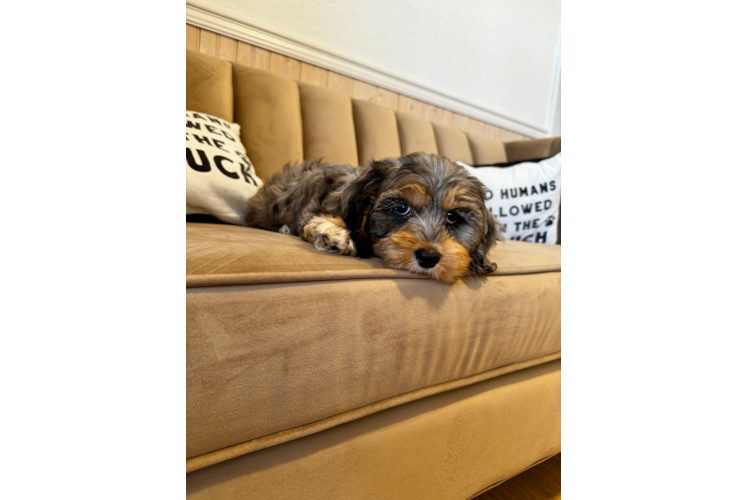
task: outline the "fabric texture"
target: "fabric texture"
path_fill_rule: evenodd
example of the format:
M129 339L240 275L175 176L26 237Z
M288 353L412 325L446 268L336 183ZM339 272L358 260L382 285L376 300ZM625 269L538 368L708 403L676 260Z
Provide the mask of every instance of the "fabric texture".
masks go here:
M560 451L560 365L552 360L560 357L560 247L506 240L490 253L499 268L489 276L465 278L450 286L425 277L384 267L380 260L330 255L293 236L224 224L187 223L187 469L188 496L195 498L466 498ZM502 144L477 140L456 129L431 124L364 101L355 101L260 70L187 52L187 109L239 124L241 140L258 176L265 180L287 163L318 155L353 164L406 153L406 148L434 152L471 164L496 161L504 146L507 161L546 158L560 145L560 138Z
M482 137L471 134L467 134L474 162L477 165L506 162L507 160L506 152L503 143L495 141Z
M562 386L562 391L566 396L566 402L561 411L561 451L577 451L577 362L565 360L561 364L561 371L563 375L561 379ZM577 357L569 355L573 353L565 352L563 357Z
M397 278L432 281L427 277L401 270L386 268L378 258L363 259L356 257L335 255L316 250L313 245L297 237L253 228L242 228L223 225L199 223L188 223L186 227L186 259L187 287L237 285L268 283L284 283L354 279ZM492 275L510 275L561 271L560 248L550 247L514 241L498 242L489 256L498 266Z
M427 121L402 112L396 112L401 150L403 154L408 154L416 152L423 152L429 154L437 154L439 153L433 128L431 123Z
M248 155L251 159L260 178L266 180L273 174L281 170L286 163L303 160L302 124L298 84L293 81L264 71L233 64L233 84L236 121L241 125L241 138Z
M242 456L187 475L187 497L192 500L213 500L228 498L292 500L302 498L311 500L350 498L365 500L394 499L466 500L487 487L513 476L535 463L558 453L561 447L561 411L560 362L556 361L481 382L392 408L319 433Z
M383 158L401 156L401 152L396 117L393 110L365 101L352 99L353 112L359 156L359 165L367 165L373 160L379 160Z
M508 250L504 261L500 249L495 254L496 263L508 273L514 258L523 263L519 273L464 279L451 286L408 273L401 279L335 279L293 282L187 288L187 457L193 457L313 422L395 396L560 351L560 271L523 273L527 268L548 266L551 255L558 259L560 247L507 242L505 249L528 247L544 251L531 253ZM203 234L203 245L191 246L194 235L188 230L188 252L202 259L191 274L214 265L221 271L223 263L266 260L266 267L289 257L291 269L302 270L319 256L349 264L370 263L376 259L347 258L323 253L297 238L265 231L290 243L298 241L313 250L305 262L290 257L300 250L292 248L284 255L281 244L272 245L264 252L248 250L248 260L235 253L226 259L207 251L210 245L219 250L227 245L215 235L248 233L234 241L237 249L257 230L222 225L205 232L205 224L187 224ZM371 276L386 270L374 268ZM188 256L188 267L197 262Z
M432 125L437 143L439 154L447 157L454 161L462 161L468 164L474 164L474 160L466 134L450 127L438 125Z
M313 85L300 83L299 88L301 104L304 150L304 159L311 159L323 158L327 163L338 164L358 165L358 155L352 109L351 99L326 89Z
M561 151L561 137L553 137L551 138L531 140L516 141L504 143L504 147L506 152L507 162L514 162L522 160L538 160L548 158L555 155ZM470 162L462 160L469 164L481 164L484 162Z
M188 50L186 56L186 109L201 113L206 113L230 122L234 122L232 79L232 67L230 63L199 53Z
M211 215L227 223L245 225L244 216L247 199L255 195L262 186L262 182L257 176L240 140L240 128L238 124L230 123L208 114L202 114L187 110L186 115L186 214L204 214Z
M536 162L522 162L515 164L475 167L459 162L474 176L486 185L489 191L486 206L506 227L505 237L510 240L539 243L553 244L557 243L559 214L561 199L561 152L552 157Z
M515 363L474 375L434 385L399 395L394 396L303 425L268 435L191 458L187 459L187 473L207 467L256 451L281 444L329 429L373 414L382 411L440 393L456 389L501 376L530 367L560 359L560 351L529 360Z

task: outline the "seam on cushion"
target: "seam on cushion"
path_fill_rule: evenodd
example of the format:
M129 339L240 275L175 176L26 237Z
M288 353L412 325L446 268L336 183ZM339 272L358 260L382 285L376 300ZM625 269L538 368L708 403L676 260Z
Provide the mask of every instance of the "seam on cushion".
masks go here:
M318 272L314 271L283 273L273 272L257 273L187 275L186 280L186 288L264 284L296 283L326 281L356 280L365 279L417 279L430 280L429 276L390 269L382 269L377 271L378 275L372 275L371 270L353 271L349 270L337 271L331 270ZM478 278L497 278L503 276L555 273L560 273L561 269L554 266L527 266L514 268L510 272L502 273L498 272L488 275L483 275Z
M528 368L555 361L561 358L561 350L546 355L500 367L476 374L397 395L313 422L267 435L190 458L186 459L186 474L244 455L326 430L333 427L359 419L384 410L451 390L460 388Z

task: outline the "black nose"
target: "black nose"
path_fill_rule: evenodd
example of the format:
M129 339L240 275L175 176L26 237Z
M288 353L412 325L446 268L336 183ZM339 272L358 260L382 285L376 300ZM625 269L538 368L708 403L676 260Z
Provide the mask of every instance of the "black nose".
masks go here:
M418 262L422 267L427 268L432 268L439 262L441 255L437 250L429 248L429 249L420 248L415 251L415 255Z

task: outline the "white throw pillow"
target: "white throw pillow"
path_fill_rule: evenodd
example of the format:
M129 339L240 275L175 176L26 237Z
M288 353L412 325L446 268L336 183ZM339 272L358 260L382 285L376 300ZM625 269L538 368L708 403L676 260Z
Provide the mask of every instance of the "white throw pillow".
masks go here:
M247 199L254 195L263 184L255 172L253 165L246 155L246 151L240 140L240 126L207 114L190 111L186 111L186 202L187 214L208 214L228 223L247 226L244 220Z
M489 191L485 206L506 226L505 239L552 244L556 244L561 193L561 152L545 160L503 164L476 167L457 162L464 167L475 177L485 184Z

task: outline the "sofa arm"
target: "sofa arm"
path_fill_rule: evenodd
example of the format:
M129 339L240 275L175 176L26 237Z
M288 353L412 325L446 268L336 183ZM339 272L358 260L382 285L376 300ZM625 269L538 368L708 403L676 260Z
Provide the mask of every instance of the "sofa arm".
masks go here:
M547 158L552 156L561 151L561 137L554 137L550 138L509 142L504 144L508 162L527 160L534 160Z

